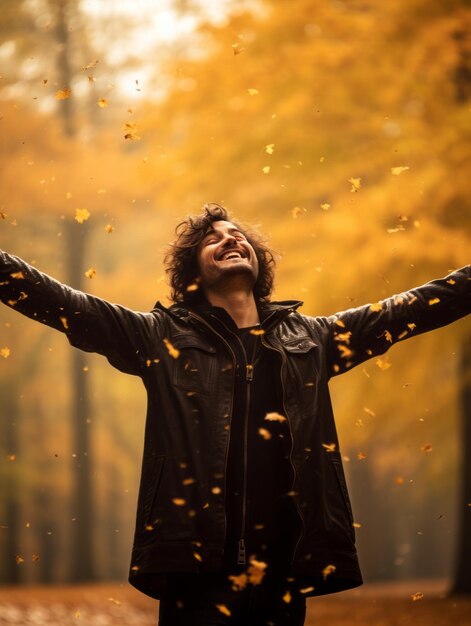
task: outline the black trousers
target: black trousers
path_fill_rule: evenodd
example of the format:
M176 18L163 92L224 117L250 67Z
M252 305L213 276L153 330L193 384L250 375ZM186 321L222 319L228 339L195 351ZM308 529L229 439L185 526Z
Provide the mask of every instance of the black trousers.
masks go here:
M266 575L259 584L249 583L242 588L236 587L226 574L173 574L167 576L167 588L160 602L159 619L158 626L302 626L305 620L306 606L306 599L297 589L293 581L279 574Z

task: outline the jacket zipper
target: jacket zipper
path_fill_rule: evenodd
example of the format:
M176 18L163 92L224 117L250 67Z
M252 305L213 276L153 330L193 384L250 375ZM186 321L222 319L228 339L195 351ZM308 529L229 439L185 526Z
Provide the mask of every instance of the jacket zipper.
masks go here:
M190 316L198 320L211 330L214 334L220 338L222 342L226 345L232 355L233 359L232 389L229 419L228 443L226 449L225 459L224 484L224 496L226 496L227 488L227 468L231 434L231 430L233 407L233 403L235 383L236 356L230 345L221 334L216 331L211 325L202 318L192 312ZM227 529L227 516L226 507L224 504L224 533L223 544L225 546ZM244 545L244 554L245 552L245 543Z
M288 412L286 408L285 399L285 388L283 375L286 365L286 358L283 352L273 347L263 340L263 336L261 341L264 346L280 354L282 361L282 366L280 370L280 376L282 391L282 402L285 415L287 419L291 442L289 459L293 472L293 479L291 487L292 492L296 483L297 475L296 468L293 461L293 457L294 439ZM294 548L291 563L292 565L295 559L296 553L302 538L305 532L305 524L303 516L295 496L293 496L294 503L302 525L302 529L299 535Z

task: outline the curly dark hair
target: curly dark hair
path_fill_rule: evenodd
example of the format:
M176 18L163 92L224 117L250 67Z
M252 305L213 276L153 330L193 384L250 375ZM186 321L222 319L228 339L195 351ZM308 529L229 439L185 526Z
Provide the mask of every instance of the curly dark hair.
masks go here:
M203 206L203 212L195 216L190 216L176 226L175 232L177 237L169 246L164 258L165 270L169 276L171 291L171 298L174 303L194 304L204 299L204 295L199 287L197 252L198 245L211 229L213 222L224 220L229 222L229 214L226 208L216 203L208 203ZM274 252L269 249L259 235L252 230L230 220L244 235L255 251L259 266L259 273L253 289L255 299L260 302L268 302L273 288L275 261Z

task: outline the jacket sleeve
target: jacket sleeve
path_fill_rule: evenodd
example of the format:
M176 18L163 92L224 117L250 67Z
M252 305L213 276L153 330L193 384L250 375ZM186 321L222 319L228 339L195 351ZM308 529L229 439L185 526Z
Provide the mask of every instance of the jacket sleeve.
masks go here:
M396 295L379 302L348 310L329 317L325 320L329 329L327 356L328 375L332 376L343 372L374 356L385 353L393 344L416 335L441 327L467 315L471 312L471 266L468 265L443 278L432 281L412 290Z
M0 298L2 302L21 313L66 334L71 345L88 352L96 352L105 356L113 366L126 373L138 375L142 372L150 355L146 353L159 337L160 327L158 314L150 313L139 313L88 294L72 289L38 270L19 258L0 251Z

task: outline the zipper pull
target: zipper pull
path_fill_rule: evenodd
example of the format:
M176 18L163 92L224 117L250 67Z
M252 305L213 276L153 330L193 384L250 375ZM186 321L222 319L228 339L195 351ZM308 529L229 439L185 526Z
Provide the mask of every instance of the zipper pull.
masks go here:
M249 364L247 364L246 367L246 381L251 382L253 379L253 365Z
M241 538L238 543L238 561L237 561L239 565L245 565L246 563L246 553L245 542L243 538Z

